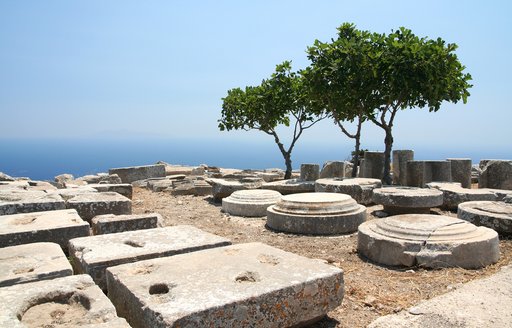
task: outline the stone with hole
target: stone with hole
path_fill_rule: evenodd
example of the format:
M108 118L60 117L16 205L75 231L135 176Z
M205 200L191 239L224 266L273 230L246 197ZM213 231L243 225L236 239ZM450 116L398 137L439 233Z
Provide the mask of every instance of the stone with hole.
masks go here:
M281 327L300 326L317 320L341 304L344 292L343 271L337 268L326 264L321 261L306 258L259 243L250 243L218 248L113 267L107 269L108 285L108 293L119 314L125 317L133 328L144 327Z
M195 251L207 248L225 246L230 244L229 240L203 231L191 226L182 225L169 227L125 232L72 239L69 243L69 251L75 273L86 273L92 276L94 280L102 289L106 290L105 268L112 266L148 259L168 256Z
M27 244L0 248L0 287L8 286L42 280L46 280L73 275L72 268L64 253L58 244L54 243L33 243Z
M366 207L360 205L348 195L333 193L310 193L296 194L284 196L274 205L267 208L267 226L274 230L293 233L304 234L324 235L348 233L356 231L358 226L366 219Z
M66 204L68 208L76 209L81 218L89 222L90 222L92 218L98 215L109 214L114 214L118 215L127 214L131 214L131 200L115 192L102 192L100 193L87 193L78 195L68 200Z
M472 201L459 204L457 214L458 218L469 222L478 226L484 226L492 229L503 235L512 235L512 204L508 204L503 202L483 201Z
M163 223L163 219L159 213L148 213L146 214L116 215L112 214L108 214L96 216L92 219L92 230L94 235L116 233L121 232L156 228L161 227Z
M480 268L497 262L499 258L499 244L498 235L494 230L483 227L478 227L466 221L446 216L423 214L405 214L369 221L359 225L358 242L358 252L371 260L381 264L393 266L420 266L432 268L445 267L460 267L470 269Z
M64 200L59 195L53 194L48 194L43 191L29 191L21 190L17 191L13 190L4 190L0 192L0 215L7 215L21 213L25 213L45 211L50 211L64 209L66 208Z
M383 187L380 179L362 178L347 178L343 179L335 178L330 179L320 179L315 182L315 192L325 192L340 193L349 195L356 200L359 204L368 205L373 202L372 197L374 189Z
M70 239L78 237L89 236L89 232L90 228L88 223L82 220L75 210L63 210L16 214L3 216L0 219L0 247L4 247L39 242L51 242L59 244L65 250L67 250L67 244Z
M421 214L429 214L432 207L437 207L443 204L443 194L440 190L409 187L385 187L373 191L373 201L377 204L383 205L385 212L392 215L412 213Z
M282 196L278 191L260 189L262 190L245 190L237 191L222 200L222 207L224 211L232 215L247 217L258 217L265 216L268 207L275 204Z
M115 308L109 300L95 284L88 275L76 275L50 280L40 281L0 288L0 327L20 328L51 327L83 327L126 328L130 327L124 319L117 316Z

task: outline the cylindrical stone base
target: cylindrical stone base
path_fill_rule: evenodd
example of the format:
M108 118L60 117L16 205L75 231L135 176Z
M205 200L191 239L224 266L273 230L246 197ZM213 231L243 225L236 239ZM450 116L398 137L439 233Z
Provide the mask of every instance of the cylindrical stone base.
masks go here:
M268 207L275 204L281 198L281 194L273 190L258 189L254 190L244 190L236 191L228 197L222 199L222 209L227 213L238 216L247 217L258 217L265 216Z

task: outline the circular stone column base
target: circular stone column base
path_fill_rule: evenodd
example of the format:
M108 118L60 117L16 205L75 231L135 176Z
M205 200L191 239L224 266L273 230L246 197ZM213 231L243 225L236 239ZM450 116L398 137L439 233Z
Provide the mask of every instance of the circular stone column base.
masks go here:
M393 266L413 266L417 265L430 268L447 267L459 267L471 269L483 267L497 262L499 258L499 245L498 234L489 228L479 227L462 220L450 217L438 215L404 214L365 222L359 226L358 241L358 252L371 260L381 264Z
M420 208L422 207L416 207L412 208L406 207L394 206L384 205L382 210L390 215L411 214L430 214L430 207Z
M373 201L384 206L384 211L392 215L403 214L430 214L430 208L440 206L443 204L443 192L436 189L429 189L410 187L384 187L373 191Z
M459 204L458 209L458 218L469 222L478 226L484 226L492 229L503 235L512 235L512 204L508 204L503 202L483 201L471 201Z
M272 229L279 231L302 234L324 235L348 233L356 231L358 226L366 219L366 207L358 204L348 195L332 193L303 193L283 196L280 201L267 209L267 226Z
M222 199L222 209L226 212L232 215L247 217L260 217L265 216L268 207L275 204L282 196L279 192L272 190L261 190L258 189L254 190L244 190L236 191L228 197Z

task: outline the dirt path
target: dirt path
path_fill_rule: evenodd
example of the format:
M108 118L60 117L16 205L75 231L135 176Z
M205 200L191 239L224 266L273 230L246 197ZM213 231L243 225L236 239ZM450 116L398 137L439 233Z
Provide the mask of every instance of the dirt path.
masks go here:
M252 219L230 216L221 212L220 204L215 204L208 198L189 196L173 196L164 192L156 193L140 188L134 188L133 205L133 213L159 212L164 218L166 226L185 224L196 226L201 229L230 239L234 244L257 241L310 258L324 259L329 263L344 270L345 284L345 295L342 306L329 313L327 318L312 327L364 327L380 316L396 312L409 307L424 299L429 299L455 288L468 281L488 276L497 271L502 266L511 262L512 254L512 239L502 239L500 243L501 257L499 263L480 270L468 270L456 268L435 270L427 270L420 268L398 269L386 268L369 262L359 257L356 250L357 234L329 237L302 236L272 232L265 227L265 218ZM368 208L368 213L381 209L380 205ZM442 212L447 215L456 217L455 213Z

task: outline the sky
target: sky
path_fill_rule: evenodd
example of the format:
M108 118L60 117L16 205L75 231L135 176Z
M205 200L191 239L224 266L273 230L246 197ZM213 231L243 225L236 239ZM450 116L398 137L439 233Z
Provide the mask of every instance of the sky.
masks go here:
M258 84L273 72L276 65L290 59L295 70L309 65L305 51L316 39L327 41L336 36L336 28L344 22L354 23L358 28L383 34L404 25L420 36L443 39L459 46L456 53L473 80L468 103L444 104L438 113L420 109L406 110L397 114L394 130L395 149L429 149L457 155L477 149L486 150L489 157L512 157L512 105L509 99L512 91L512 37L511 2L507 1L244 1L16 1L0 0L0 140L60 138L69 139L147 138L183 140L212 140L228 146L229 142L272 143L273 139L261 132L220 132L217 126L223 98L231 88ZM332 122L325 121L305 132L299 143L313 147L318 144L352 144ZM362 146L371 150L383 150L383 131L368 122L363 128Z

